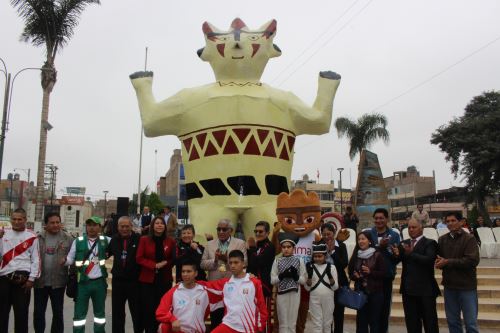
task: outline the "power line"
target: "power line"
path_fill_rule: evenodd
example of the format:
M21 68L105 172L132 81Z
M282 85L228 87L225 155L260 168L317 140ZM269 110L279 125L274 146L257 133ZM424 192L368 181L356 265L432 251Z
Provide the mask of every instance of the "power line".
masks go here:
M347 8L338 18L334 20L332 24L331 24L314 40L306 47L303 50L300 54L281 71L276 76L271 82L272 83L276 82L279 77L284 73L310 49L311 49L314 44L319 40L334 26L356 5L360 0L356 0L356 1L352 3L352 5Z
M390 104L400 98L428 83L466 60L500 40L500 36L497 37L471 52L456 62L446 67L442 70L413 86L397 96L390 99L386 102L371 110L370 113L378 110ZM299 150L319 140L322 137L318 137L305 144L298 148Z
M370 0L357 12L338 30L328 39L314 52L303 62L293 71L283 80L277 85L280 86L287 81L291 77L310 60L322 49L329 43L341 32L359 15L370 5L373 0Z
M370 112L373 112L385 106L390 104L396 100L408 94L414 90L422 86L443 74L452 68L463 62L469 58L483 50L496 42L500 39L500 35L498 37L485 44L479 48L470 53L456 62L437 73L415 85L407 90L386 102L375 108Z

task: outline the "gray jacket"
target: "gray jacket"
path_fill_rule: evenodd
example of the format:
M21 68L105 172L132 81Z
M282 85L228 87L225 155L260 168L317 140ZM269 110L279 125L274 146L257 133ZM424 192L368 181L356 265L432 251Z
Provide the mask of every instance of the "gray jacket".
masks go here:
M60 230L60 239L56 247L54 271L52 272L51 279L51 284L52 288L58 288L65 287L67 282L68 272L68 268L67 266L56 264L61 262L67 255L72 245L73 239L67 232ZM40 252L40 257L41 273L39 278L35 280L35 288L44 288L44 279L46 274L44 264L44 260L46 248L46 231L42 231L38 236Z

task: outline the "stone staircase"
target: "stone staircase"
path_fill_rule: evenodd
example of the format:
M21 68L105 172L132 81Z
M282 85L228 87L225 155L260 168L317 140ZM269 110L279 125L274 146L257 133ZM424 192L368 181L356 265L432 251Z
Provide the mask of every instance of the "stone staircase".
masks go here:
M477 267L478 281L478 301L479 305L478 322L479 328L487 329L500 329L500 267ZM399 264L396 277L393 284L393 299L390 322L404 325L404 314L402 300L401 296L399 292L401 272L401 266ZM444 308L444 298L441 296L437 298L437 307L439 324L442 328L447 326ZM345 313L345 321L355 321L356 311L346 308ZM442 293L444 288L440 285L442 277L441 271L436 270L436 279L440 287Z

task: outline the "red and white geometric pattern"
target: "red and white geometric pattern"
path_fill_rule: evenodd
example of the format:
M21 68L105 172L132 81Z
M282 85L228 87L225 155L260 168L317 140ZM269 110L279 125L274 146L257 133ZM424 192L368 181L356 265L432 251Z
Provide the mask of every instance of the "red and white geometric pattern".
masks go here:
M242 124L236 124L232 125L226 125L204 129L179 136L187 153L188 161L193 161L203 157L237 154L263 156L271 158L277 158L288 161L293 152L293 148L295 141L295 134L285 129L264 125Z

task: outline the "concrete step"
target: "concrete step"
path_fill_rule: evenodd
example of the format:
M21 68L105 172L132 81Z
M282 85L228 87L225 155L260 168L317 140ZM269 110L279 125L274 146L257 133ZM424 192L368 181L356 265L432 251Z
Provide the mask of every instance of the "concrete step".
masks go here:
M477 276L478 282L478 286L483 285L496 285L500 286L500 275L488 274L478 274ZM399 285L401 280L401 276L399 274L395 277L394 284L395 284ZM442 280L442 276L440 275L436 275L435 277L438 283L439 284L440 284ZM500 269L499 270L495 273L499 273Z
M500 313L500 298L478 298L479 308L479 312L483 313L484 312L493 312ZM403 308L402 299L402 295L393 295L392 309L398 309L402 310ZM437 307L438 311L440 310L444 311L444 297L438 297L436 301L437 303Z
M477 290L478 294L478 298L484 299L485 298L493 298L500 299L500 285L478 285ZM398 284L393 284L393 297L397 295L401 295L399 293L400 285ZM438 285L442 293L444 289L442 285Z
M482 312L480 311L478 315L478 322L479 328L495 328L493 329L500 328L500 317L497 312ZM391 314L390 321L391 325L393 323L404 324L404 311L401 309L392 309ZM345 321L355 321L356 315L356 311L351 309L346 308L345 313ZM447 325L446 318L444 310L438 310L438 315L439 323L440 327L446 327Z
M479 266L475 268L478 275L498 275L500 272L500 267L488 266ZM402 266L400 263L397 267L397 274L400 275L402 270ZM436 276L440 276L441 275L441 271L436 269L435 272Z

